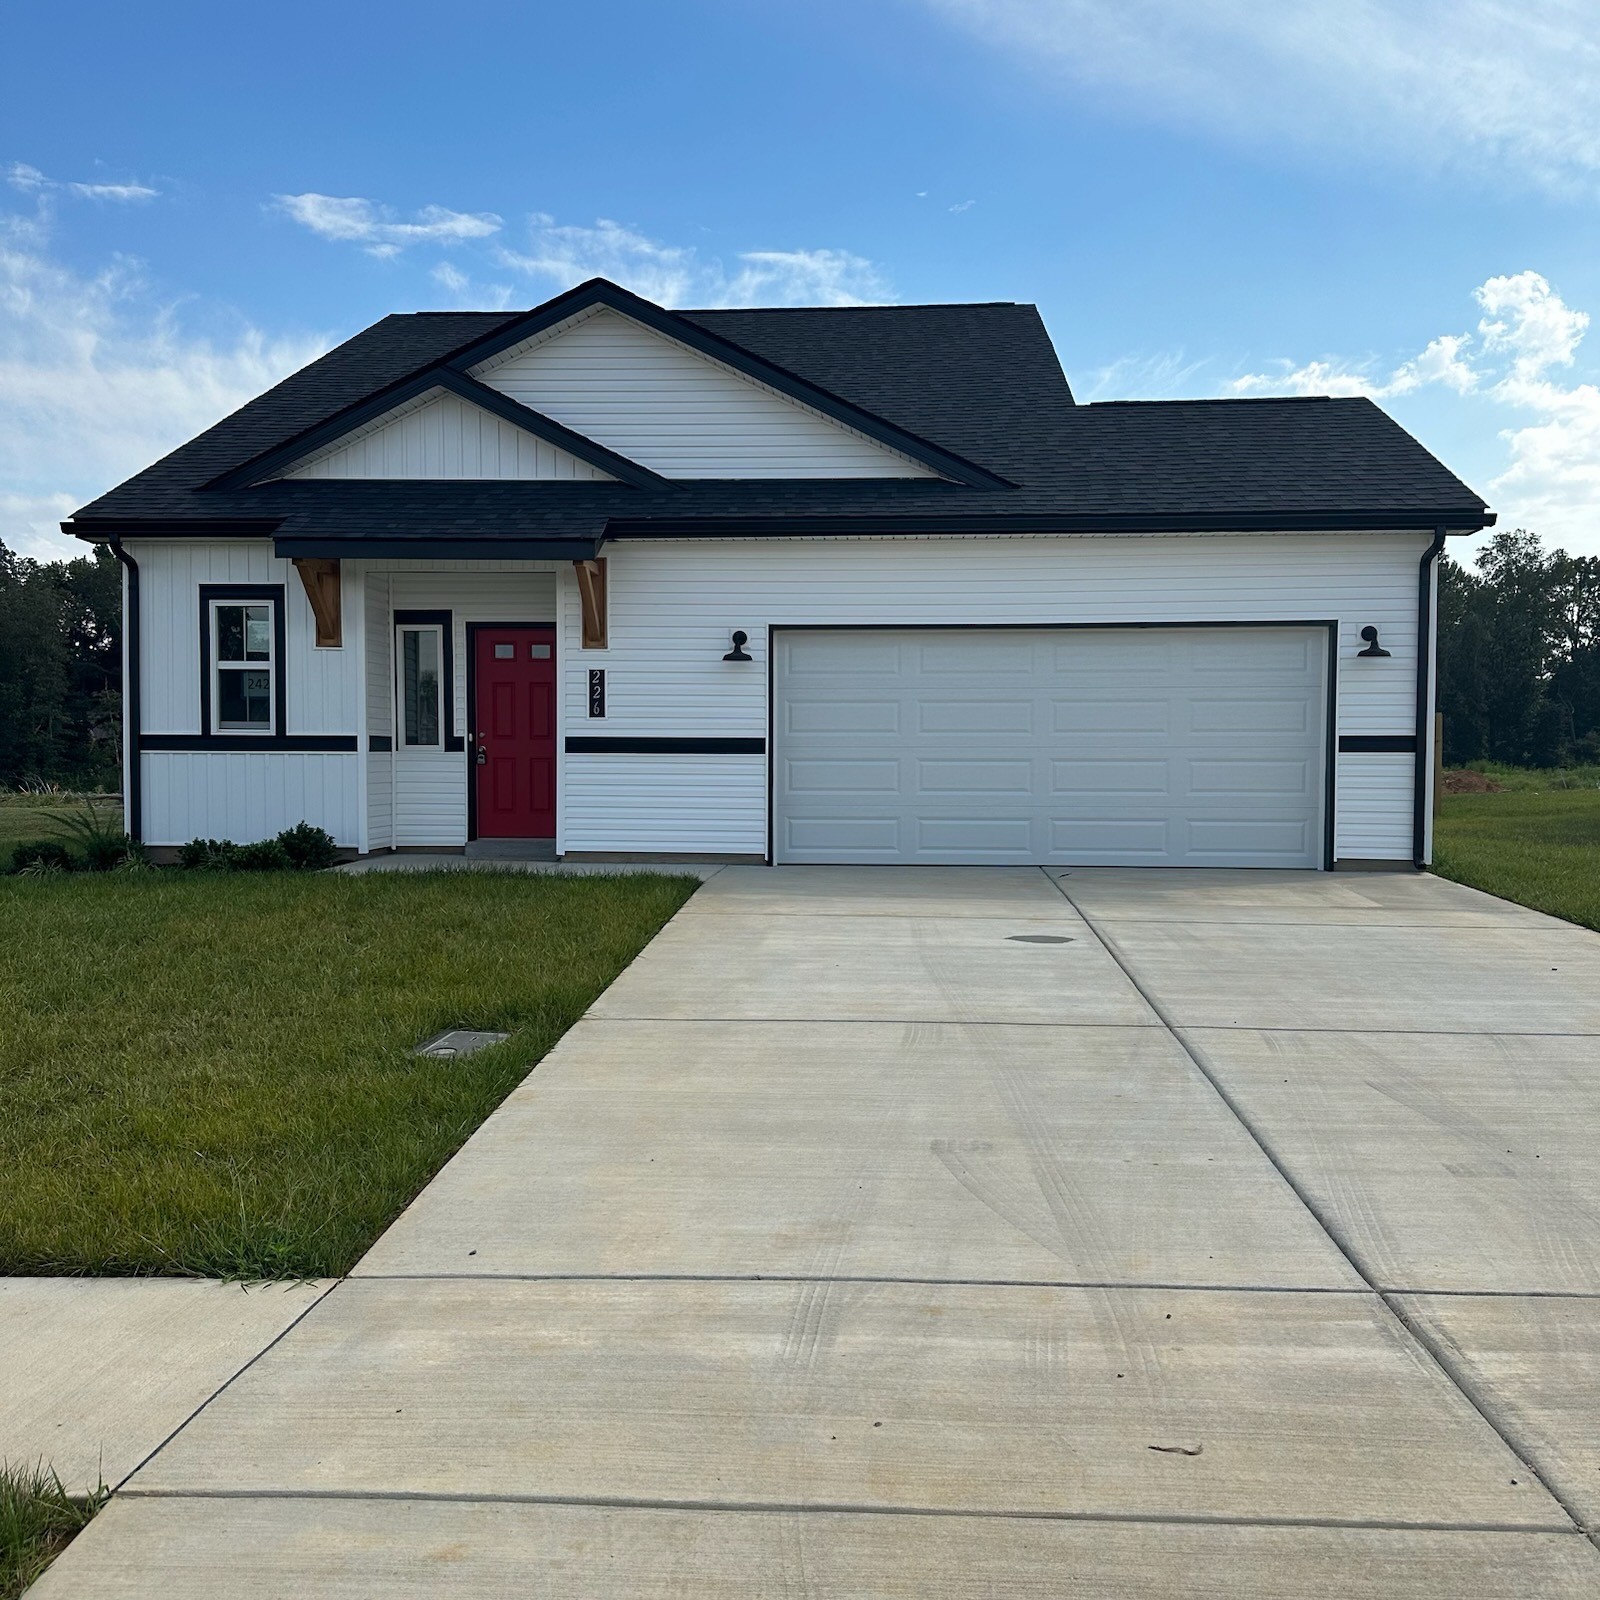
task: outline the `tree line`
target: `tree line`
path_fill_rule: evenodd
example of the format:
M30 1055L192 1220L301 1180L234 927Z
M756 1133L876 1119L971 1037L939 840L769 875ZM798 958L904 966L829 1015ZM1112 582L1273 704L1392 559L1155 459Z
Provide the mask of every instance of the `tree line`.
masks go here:
M1439 707L1444 716L1446 764L1458 767L1489 760L1526 767L1600 761L1600 557L1573 557L1560 550L1546 552L1537 534L1520 530L1496 533L1469 569L1446 556L1440 566ZM43 562L20 556L0 542L0 790L42 781L75 788L119 787L121 584L118 564L103 546L75 559Z
M42 562L17 555L0 541L0 791L41 782L88 790L117 790L120 786L121 585L119 564L104 547L70 560Z
M1600 761L1600 557L1574 557L1559 549L1547 552L1536 534L1521 529L1495 534L1469 569L1447 558L1441 562L1439 592L1439 708L1444 720L1444 760L1453 768L1490 760L1518 766L1548 767Z

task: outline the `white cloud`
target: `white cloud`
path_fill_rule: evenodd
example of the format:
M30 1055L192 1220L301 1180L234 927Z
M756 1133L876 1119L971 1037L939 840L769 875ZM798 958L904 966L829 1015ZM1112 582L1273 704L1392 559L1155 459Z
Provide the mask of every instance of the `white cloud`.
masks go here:
M311 192L273 197L276 208L320 237L332 241L359 244L368 254L387 259L410 247L423 244L453 244L486 238L501 230L503 219L492 213L463 213L435 205L424 206L411 221L400 220L390 208L361 197L336 197Z
M5 178L9 185L25 193L42 197L52 192L67 192L83 198L121 202L133 202L156 198L160 192L154 188L136 183L94 183L75 181L62 182L48 178L41 170L23 162L14 162L6 169Z
M115 257L91 277L75 272L52 256L48 218L0 215L0 485L0 539L14 549L52 559L77 550L55 527L65 515L196 434L326 348L325 340L273 339L248 325L221 341L186 332L174 307L151 289L136 262Z
M1600 552L1600 388L1593 382L1562 383L1557 375L1575 366L1590 314L1570 306L1540 273L1524 271L1488 279L1473 292L1482 313L1474 333L1445 334L1432 340L1421 353L1384 374L1373 361L1351 363L1329 358L1300 363L1284 360L1232 379L1225 387L1231 394L1301 394L1364 395L1377 399L1412 396L1432 386L1473 397L1527 418L1497 431L1510 463L1482 486L1507 526L1528 525L1552 541Z
M928 6L990 43L1099 97L1118 111L1205 130L1254 147L1274 148L1285 142L1431 167L1468 166L1511 185L1526 178L1553 189L1593 188L1600 173L1600 35L1589 0L1306 0L1275 4L1264 0L925 0Z
M477 310L504 310L513 303L513 292L508 284L480 284L449 261L437 263L429 272L430 278L449 293L454 308Z
M503 248L496 252L499 263L540 281L545 291L562 289L596 276L612 279L646 298L668 305L736 306L758 304L805 304L844 305L880 303L892 297L890 288L872 262L846 251L827 248L789 251L755 250L738 253L731 271L718 258L703 258L691 247L666 244L613 221L602 218L591 227L558 224L548 215L534 214L529 223L530 247L522 252Z

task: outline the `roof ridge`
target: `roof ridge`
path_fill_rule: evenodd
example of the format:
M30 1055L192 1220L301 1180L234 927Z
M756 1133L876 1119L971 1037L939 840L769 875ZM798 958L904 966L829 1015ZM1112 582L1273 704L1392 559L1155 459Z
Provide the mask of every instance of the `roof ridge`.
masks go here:
M1212 405L1243 405L1301 403L1323 404L1339 400L1369 400L1369 396L1290 395L1286 396L1221 396L1177 397L1165 399L1128 399L1092 401L1083 403L1090 408L1120 406L1124 407L1143 406Z
M996 300L972 302L892 302L851 305L811 305L712 307L681 307L669 308L681 315L793 312L901 310L1007 308L1033 308L1035 303Z

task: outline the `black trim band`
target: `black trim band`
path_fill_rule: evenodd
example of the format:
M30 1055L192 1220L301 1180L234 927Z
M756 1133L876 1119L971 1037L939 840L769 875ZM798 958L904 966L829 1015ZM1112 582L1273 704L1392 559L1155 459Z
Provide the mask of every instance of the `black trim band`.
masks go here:
M404 626L439 626L442 632L444 722L443 750L456 754L465 750L465 741L457 731L455 722L453 613L449 610L393 610L392 615L392 631ZM394 670L399 671L399 659L396 653Z
M1339 753L1415 753L1417 746L1416 735L1341 735L1338 742Z
M141 734L136 745L141 752L181 752L203 751L219 753L258 752L280 753L295 752L353 753L359 750L359 738L354 735L272 735L229 734L217 735Z
M603 539L485 538L445 536L391 537L289 535L273 538L273 552L279 558L399 559L572 560L594 559L603 543Z
M568 736L565 740L565 753L644 754L691 754L695 755L728 754L764 754L768 745L765 738L711 737L696 738L607 736Z
M140 759L141 689L141 623L140 572L137 562L122 546L119 539L114 536L109 539L109 548L126 573L126 593L123 611L126 676L124 687L125 724L124 733L124 757L127 787L127 814L124 821L125 830L133 841L142 841L143 785Z
M1413 783L1413 865L1420 871L1427 865L1427 848L1430 711L1432 702L1431 678L1434 656L1434 571L1436 560L1445 547L1446 528L1436 527L1432 540L1419 561L1416 677L1416 706L1415 761Z
M383 735L368 735L368 750L372 753L391 753L393 748L393 741L391 736Z

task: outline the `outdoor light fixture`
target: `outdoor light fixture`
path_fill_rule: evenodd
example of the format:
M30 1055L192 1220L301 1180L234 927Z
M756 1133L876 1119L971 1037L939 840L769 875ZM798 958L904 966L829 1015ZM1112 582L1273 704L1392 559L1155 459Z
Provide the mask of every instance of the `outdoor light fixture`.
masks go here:
M1360 638L1366 642L1366 648L1357 653L1359 657L1374 658L1390 657L1392 653L1380 646L1377 627L1368 624L1360 630Z
M731 640L733 648L722 657L723 661L736 662L750 662L753 658L743 649L748 641L748 634L743 630L737 630L732 631Z

